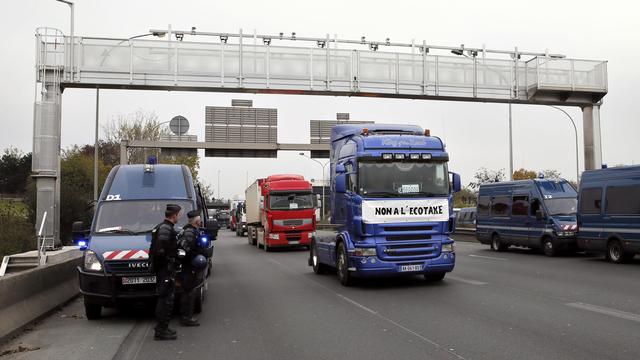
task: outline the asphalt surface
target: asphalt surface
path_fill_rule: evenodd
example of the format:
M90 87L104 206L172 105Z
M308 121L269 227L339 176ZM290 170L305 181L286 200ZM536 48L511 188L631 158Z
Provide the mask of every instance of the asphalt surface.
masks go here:
M341 287L333 274L317 276L307 267L307 251L283 251L268 253L248 245L246 240L224 231L216 242L214 274L209 283L209 292L198 328L183 328L172 322L180 335L177 341L159 342L153 341L153 318L148 309L116 310L105 311L105 318L98 321L84 320L81 300L76 300L4 346L0 352L17 351L0 359L243 359L584 359L639 359L640 354L640 260L626 265L609 264L600 258L580 255L550 258L525 250L496 253L477 243L458 242L456 270L440 283L426 283L422 277L369 280L350 288Z

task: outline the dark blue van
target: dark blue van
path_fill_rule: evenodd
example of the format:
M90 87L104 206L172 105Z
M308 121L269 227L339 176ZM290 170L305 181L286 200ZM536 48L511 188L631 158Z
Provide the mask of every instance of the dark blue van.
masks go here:
M565 180L533 179L507 182L490 183L481 185L479 189L476 222L476 234L478 241L484 244L489 244L494 251L505 251L510 246L515 246L540 249L548 256L553 256L563 251L573 251L576 247L576 239L577 227L576 221L577 193L573 186Z
M154 300L156 294L155 275L149 269L149 251L152 229L163 220L166 203L175 203L182 207L182 217L176 227L178 231L187 221L186 213L191 210L198 209L202 211L201 216L212 241L217 234L216 223L208 221L204 200L199 190L194 184L189 168L183 165L141 165L117 165L109 173L98 201L92 223L87 231L80 221L73 224L74 238L84 252L82 265L78 267L80 293L83 297L87 319L100 318L102 307L113 307L130 301ZM213 244L204 237L203 246L207 247L209 256L213 255ZM202 298L206 285L206 280L200 288ZM201 307L198 300L196 308Z
M605 252L608 260L615 263L621 263L631 260L640 250L640 166L628 166L587 171L583 173L580 187L578 221L579 228L578 235L578 247L586 251Z

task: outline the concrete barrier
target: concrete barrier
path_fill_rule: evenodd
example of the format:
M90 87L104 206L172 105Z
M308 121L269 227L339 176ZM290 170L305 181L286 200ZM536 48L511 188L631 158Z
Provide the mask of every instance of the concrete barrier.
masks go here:
M13 274L0 278L0 343L4 341L29 323L43 316L76 296L79 292L76 268L81 262L81 252L77 250L64 255L64 257L47 265Z

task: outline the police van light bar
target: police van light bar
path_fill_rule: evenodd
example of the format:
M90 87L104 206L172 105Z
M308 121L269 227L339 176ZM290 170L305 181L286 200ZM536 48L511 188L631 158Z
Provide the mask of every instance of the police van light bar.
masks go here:
M410 159L414 160L418 160L420 158L420 154L415 153L411 153L413 154L410 154Z
M424 153L421 155L423 160L428 160L432 158L432 155L428 153Z
M153 170L155 170L153 165L149 164L145 164L144 167L144 172L147 173L151 173L155 171Z
M387 153L383 153L382 156L383 159L386 160L391 160L393 158L393 154Z
M401 160L405 159L405 154L395 154L395 159Z
M81 251L87 249L88 245L87 241L85 240L81 240L77 241L77 245Z

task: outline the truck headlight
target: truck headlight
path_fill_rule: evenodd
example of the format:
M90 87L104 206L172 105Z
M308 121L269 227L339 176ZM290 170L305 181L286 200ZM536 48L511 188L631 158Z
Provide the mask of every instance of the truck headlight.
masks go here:
M279 240L280 238L278 233L270 233L269 236L269 238L275 240Z
M84 256L84 267L86 270L95 271L102 271L102 265L96 254L92 251L90 250L86 250Z
M363 257L370 256L377 256L377 253L376 248L355 248L354 252L354 256L359 256Z
M442 252L451 252L449 253L455 252L455 243L449 243L447 244L442 244Z

